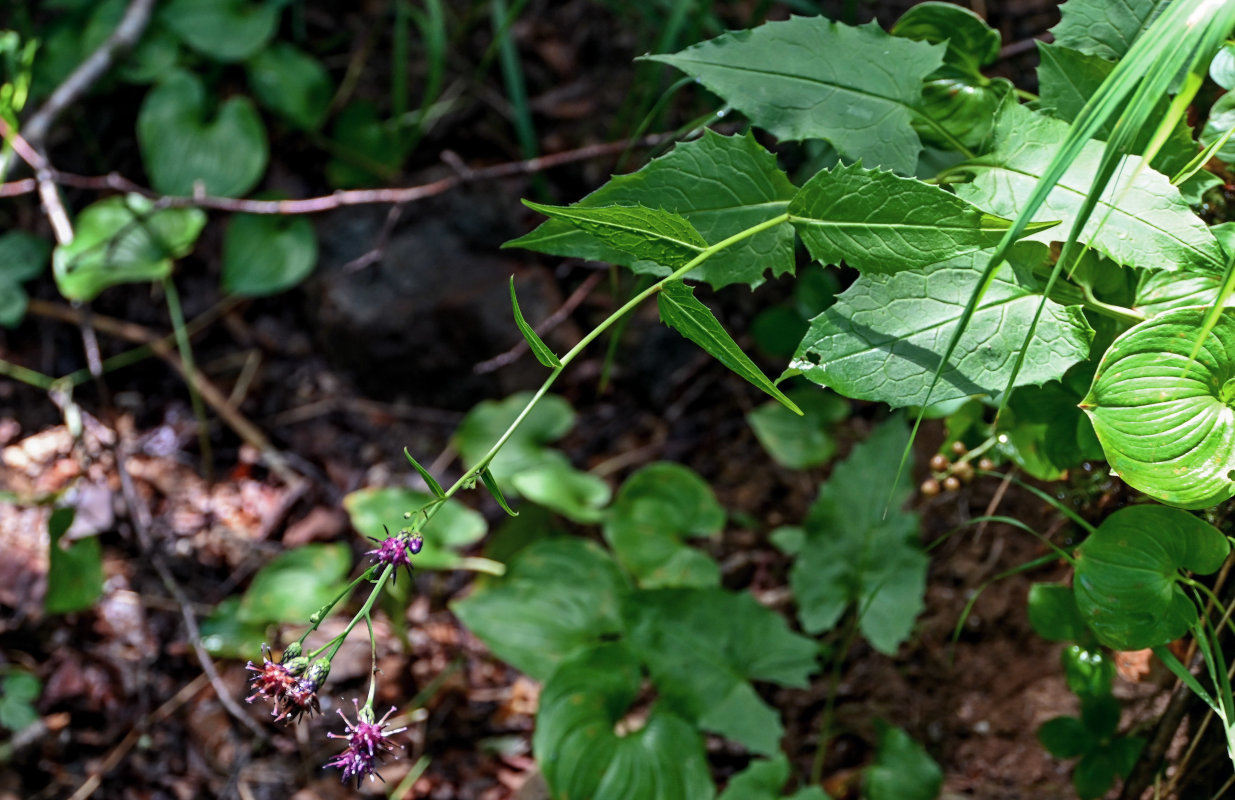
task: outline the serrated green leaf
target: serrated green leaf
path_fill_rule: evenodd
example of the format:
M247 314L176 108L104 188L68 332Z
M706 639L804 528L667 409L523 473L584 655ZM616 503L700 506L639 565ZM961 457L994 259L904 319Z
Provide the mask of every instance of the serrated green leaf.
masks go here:
M332 99L333 87L329 74L321 62L288 43L280 41L259 51L247 64L248 79L254 94L262 104L305 130L316 130L321 126Z
M562 366L561 362L551 349L542 341L535 331L525 320L518 304L514 286L514 275L510 279L510 294L515 322L534 355L541 364L552 369Z
M480 471L479 476L483 484L504 511L510 516L518 516L518 512L515 511L510 507L490 469L486 468Z
M143 102L137 119L137 136L144 165L154 188L165 194L190 195L199 180L207 194L232 197L245 194L258 183L265 171L269 155L265 127L251 101L241 96L234 96L222 102L215 113L208 112L206 90L199 78L185 71L175 71L150 90Z
M775 157L756 142L753 135L723 136L707 129L701 139L677 144L673 150L630 175L619 175L575 205L582 207L617 205L656 206L683 216L709 243L718 242L783 212L797 189L777 166ZM779 226L762 232L713 255L690 273L691 278L718 288L735 283L759 286L769 270L773 278L794 271L794 236L789 226ZM549 220L532 232L503 246L523 247L540 252L622 265L637 273L668 275L669 268L652 262L639 261L626 252L604 244L564 220Z
M788 368L847 397L884 402L896 407L924 405L939 360L989 257L989 252L977 252L927 268L888 275L864 274L826 311L814 319ZM929 397L932 403L1002 392L1011 374L1013 353L1022 346L1024 333L1038 308L1037 284L1024 275L1030 265L1042 262L1047 253L1040 244L1017 244L1008 256L1016 267L1001 265L960 340L951 360ZM1037 384L1061 377L1070 366L1088 357L1092 332L1079 308L1048 302L1017 377L1018 385Z
M791 469L804 469L824 463L835 453L836 443L830 431L833 425L847 417L849 410L848 402L832 393L813 387L803 387L786 394L803 412L802 416L795 414L779 403L770 401L747 413L747 420L762 446L778 464Z
M405 458L409 463L418 473L435 496L439 498L445 498L445 494L442 488L436 479L422 466L413 458L406 447L404 449Z
M728 33L671 55L650 56L693 76L756 124L784 140L825 139L843 155L904 174L913 173L922 144L910 125L923 80L942 64L945 47L890 36L873 23L854 28L819 17L794 17L785 21L771 22L751 30ZM854 69L855 64L895 64L897 69Z
M450 605L458 618L500 658L539 681L548 678L563 660L622 631L618 605L630 586L606 551L589 542L573 538L539 540L519 551L510 562L505 576L475 587L469 596Z
M1143 32L1167 4L1170 0L1123 0L1118 4L1103 0L1069 0L1060 7L1061 21L1051 31L1057 44L1112 60L1120 59L1126 54L1134 39Z
M222 286L225 291L245 297L269 296L295 287L311 274L317 262L317 239L312 223L304 217L284 217L272 215L236 214L229 222L223 244Z
M708 308L693 295L693 289L680 281L673 281L663 285L657 296L661 320L668 326L699 346L729 369L784 405L794 413L801 414L801 410L771 382L731 338Z
M118 284L159 280L171 274L173 260L189 254L206 221L206 215L199 209L171 209L155 210L152 201L136 194L122 197L111 197L88 206L76 218L76 235L70 244L57 246L53 254L53 271L58 289L67 299L84 301L92 299L105 289Z
M504 491L509 492L513 490L512 480L519 473L552 464L570 466L564 454L547 446L563 436L575 425L575 414L569 403L560 396L550 394L543 397L524 419L489 464ZM451 439L468 468L475 466L522 411L533 395L524 391L499 401L483 401L468 412Z
M876 725L878 741L874 760L866 775L864 796L870 800L933 800L938 796L943 780L942 770L927 753L925 749L902 730L877 720Z
M848 608L859 615L860 631L878 651L892 655L910 633L922 606L928 560L918 541L918 515L899 510L911 492L906 471L897 472L909 437L903 421L895 419L880 425L867 441L855 447L848 459L836 465L831 478L822 486L802 528L780 529L772 537L778 547L797 556L789 576L803 629L813 634L831 629ZM892 480L899 474L900 478L893 491Z
M627 253L639 260L647 260L675 269L683 266L702 252L708 244L685 218L676 213L640 205L587 207L579 206L550 206L523 200L524 205L551 218L567 222L585 232L605 245Z
M101 596L103 589L102 554L98 538L91 536L74 541L66 547L62 546L62 538L70 528L75 517L75 508L55 508L48 521L49 543L49 561L46 593L44 599L44 610L50 614L68 613L89 608Z
M1121 264L1155 270L1178 270L1190 266L1221 271L1225 264L1220 247L1203 222L1192 211L1166 177L1142 165L1140 157L1125 157L1082 232L1081 241ZM994 146L990 153L955 169L973 174L973 181L956 185L957 195L994 213L1014 217L1030 195L1068 134L1067 124L1014 104L1005 106L996 124ZM1061 227L1029 236L1044 242L1062 239L1070 229L1099 168L1104 145L1091 141L1083 149L1033 218L1039 221L1062 220Z
M458 551L466 548L482 539L488 527L483 516L455 500L443 500L431 520L423 527L424 545L422 552L413 558L415 568L438 569L455 569L471 567L491 571L477 559L464 558ZM404 512L414 512L438 501L435 496L414 490L398 488L369 488L352 492L344 497L343 504L356 531L363 536L379 540L386 538L386 526L404 524Z
M345 580L352 563L350 549L345 543L315 544L304 545L280 554L258 571L237 608L237 619L243 623L255 624L280 622L303 623L324 605L334 599L346 586Z
M1088 413L1114 473L1135 488L1167 504L1187 508L1207 508L1235 496L1235 418L1231 406L1235 372L1235 311L1224 310L1193 360L1194 344L1208 310L1204 308L1182 308L1162 314L1138 325L1118 337L1104 355L1082 407Z
M991 63L998 57L1001 40L999 32L990 27L979 15L967 8L952 3L927 1L909 8L890 29L891 35L948 46L943 61L975 76L981 76L980 68Z
M792 222L814 259L829 265L845 263L865 273L890 273L933 265L952 257L996 246L1012 223L987 213L943 189L885 171L869 170L859 165L839 165L833 169L821 171L808 181L788 205Z
M1135 650L1166 644L1185 634L1199 616L1194 602L1179 584L1181 568L1206 575L1219 569L1231 550L1226 537L1211 525L1185 511L1158 505L1125 506L1111 514L1077 550L1073 591L1082 616L1103 645L1119 650Z
M808 685L808 676L817 669L817 648L811 640L791 632L782 617L759 604L752 596L715 588L642 591L627 595L622 611L630 647L647 664L664 703L701 728L740 742L755 752L767 755L777 752L783 730L777 713L756 694L748 681L759 680L802 688Z
M685 720L656 706L640 727L616 729L640 691L641 673L639 662L623 644L606 644L586 651L564 663L550 677L541 693L533 751L554 797L601 800L712 800L714 790L700 738Z
M160 20L191 48L212 59L225 62L240 61L257 54L276 33L282 2L249 2L245 0L170 0L160 11Z
M726 515L706 481L685 466L665 462L648 465L630 476L619 489L604 526L604 535L618 559L644 587L696 586L714 586L719 584L719 568L708 555L684 545L683 540L689 537L710 536L720 532Z
M523 471L512 478L511 483L524 498L582 524L597 524L603 519L602 509L612 497L612 491L604 480L585 472L574 469L564 464L548 464L541 467Z

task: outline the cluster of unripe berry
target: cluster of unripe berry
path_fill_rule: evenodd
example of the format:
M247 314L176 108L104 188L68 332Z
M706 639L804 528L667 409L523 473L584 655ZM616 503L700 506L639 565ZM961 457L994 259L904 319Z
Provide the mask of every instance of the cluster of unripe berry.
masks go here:
M928 497L936 496L943 491L954 492L960 489L962 485L970 483L978 470L990 472L997 466L991 459L984 457L977 461L976 470L965 444L959 440L950 445L950 450L956 461L942 453L936 453L930 460L931 476L920 484L919 490L922 495Z

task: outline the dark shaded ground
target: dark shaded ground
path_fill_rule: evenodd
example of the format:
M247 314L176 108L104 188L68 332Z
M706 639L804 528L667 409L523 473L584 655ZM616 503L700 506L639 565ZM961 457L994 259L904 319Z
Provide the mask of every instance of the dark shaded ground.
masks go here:
M221 422L212 427L215 476L203 480L184 383L157 358L107 376L107 397L85 384L75 398L90 412L83 440L74 444L45 395L0 379L0 487L23 493L87 486L105 556L106 594L95 610L53 618L40 611L47 567L46 510L0 506L0 662L29 668L43 681L38 724L10 741L0 768L0 798L327 798L351 795L320 765L340 748L323 734L341 728L332 708L363 691L368 656L360 636L336 660L322 718L292 730L271 727L263 708L244 710L271 738L263 744L224 710L188 644L181 604L198 617L243 588L260 565L283 548L311 541L345 541L366 550L339 509L341 495L358 487L411 483L400 449L406 446L448 479L459 473L447 440L467 407L536 384L543 372L527 354L498 370L475 369L519 341L507 315L506 280L516 273L525 315L537 321L554 312L593 274L595 265L560 263L496 246L527 229L530 218L517 199L541 191L524 178L467 187L406 209L386 240L386 208L334 212L315 218L323 244L320 271L306 286L276 299L238 304L194 339L201 367L308 480L300 493L254 462L255 452ZM997 525L965 528L934 550L926 607L914 638L891 660L858 643L838 688L836 736L825 771L834 796L855 796L857 770L869 761L875 717L906 727L946 771L945 796L997 799L1072 797L1068 767L1048 757L1033 737L1038 724L1077 709L1059 668L1058 647L1034 636L1024 616L1028 585L1065 574L1058 565L1002 580L984 591L953 648L949 638L967 600L989 579L1046 552L1031 536ZM641 465L663 459L683 462L707 478L732 516L715 550L729 588L748 589L772 607L788 611L787 562L766 537L775 526L800 520L827 471L793 472L772 465L742 418L760 399L745 385L658 325L653 308L638 311L620 349L611 391L598 395L601 349L576 365L556 388L580 413L579 423L562 445L576 466L597 469L615 483ZM538 686L496 661L454 619L445 605L468 590L468 574L418 573L407 617L410 648L386 635L380 707L420 695L422 707L396 721L408 726L406 754L383 771L389 790L423 757L428 767L405 796L489 800L538 798L529 741ZM531 3L515 31L532 89L543 153L622 138L631 56L646 49L649 21L616 16L594 2ZM468 77L463 103L432 132L402 183L415 185L443 173L435 153L449 147L471 166L518 159L496 79L464 67L488 46L484 25L472 25L451 58L454 71ZM1030 495L986 479L953 494L917 501L928 543L983 513L1013 515L1060 543L1071 533L1052 510ZM48 281L34 292L47 305L14 332L0 332L0 357L58 375L84 366L79 330L48 315L64 306ZM786 748L804 772L809 767L828 686L822 675L810 690L771 693L786 722ZM216 304L219 239L214 226L177 275L189 318ZM1012 44L1043 31L1058 18L1050 3L990 3L991 18ZM301 197L323 190L312 153L276 143L272 184ZM162 306L143 289L107 292L94 306L96 313L167 331ZM542 176L551 198L569 202L602 183L615 161L598 158ZM613 305L605 280L594 286L549 337L551 344L570 344ZM118 438L130 447L133 489L152 515L146 542L126 517L111 447ZM768 287L716 297L729 329L744 332L756 310L785 291ZM131 108L87 115L99 143L122 139L132 130ZM59 168L89 172L99 168L67 137L51 150ZM863 438L883 412L862 405L842 432L843 450ZM32 202L0 206L4 224L45 231ZM232 699L247 695L243 662L219 661L220 680ZM341 21L380 52L385 33L359 11ZM709 752L719 777L741 769L746 757L715 741ZM999 69L1021 78L1034 57L1014 49ZM150 566L165 561L182 595L178 600ZM740 20L756 3L722 4L722 21ZM918 442L922 464L943 435L932 427ZM486 496L465 497L497 524L501 512ZM345 266L377 245L382 260L357 269ZM340 21L321 8L309 10L310 25L329 26ZM1127 684L1119 691L1148 698L1156 688ZM373 62L365 79L379 87L383 64ZM128 346L104 334L104 356ZM877 9L885 25L898 14L890 4ZM1088 492L1089 512L1110 497ZM684 106L666 123L690 118Z

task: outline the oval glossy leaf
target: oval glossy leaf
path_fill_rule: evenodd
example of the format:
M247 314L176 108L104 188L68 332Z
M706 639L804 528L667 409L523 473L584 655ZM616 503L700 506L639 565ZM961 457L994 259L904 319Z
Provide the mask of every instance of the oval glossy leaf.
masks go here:
M1235 495L1235 411L1230 407L1235 395L1235 310L1224 310L1210 334L1205 338L1194 361L1190 357L1208 309L1184 308L1166 313L1133 327L1115 340L1102 359L1082 406L1089 414L1113 472L1135 488L1166 504L1193 509L1210 507Z
M681 267L702 252L708 244L685 218L676 213L639 205L590 207L576 206L548 206L524 200L525 205L549 217L570 223L607 246L627 253L637 259L651 261L673 269Z
M346 585L345 580L352 564L350 548L345 543L317 544L305 545L282 553L257 572L237 609L237 620L249 624L282 622L301 623L340 593Z
M691 75L747 117L782 140L825 139L848 160L859 160L903 174L913 173L922 144L910 125L923 81L941 65L945 47L890 36L873 23L855 28L821 18L801 16L723 35L671 55L650 56ZM896 69L858 69L857 65L894 64Z
M605 481L586 472L576 470L565 464L547 464L541 467L519 472L510 482L525 499L561 514L570 520L584 524L597 524L604 518L601 509L608 504L613 493Z
M160 18L185 44L211 59L227 62L242 60L254 55L266 45L275 33L282 2L250 2L246 0L171 0L161 9Z
M702 348L726 367L775 399L795 414L801 415L801 410L771 382L736 343L706 306L694 297L692 288L679 280L665 283L657 296L661 320L667 325Z
M982 151L988 148L998 109L1011 95L1014 88L1010 81L1002 78L989 79L972 77L949 68L944 68L944 74L924 84L921 100L916 107L921 116L913 121L914 128L926 144L943 149L958 150L963 147L973 151Z
M973 75L980 76L980 68L992 62L998 57L1001 41L999 32L990 27L982 17L967 8L951 3L929 0L907 10L890 29L892 35L935 44L945 43L948 47L943 61Z
M836 442L831 433L832 426L846 418L849 412L849 402L832 393L813 387L804 387L787 393L791 400L804 412L798 416L779 403L769 401L747 414L747 420L762 446L778 464L791 469L805 469L827 462L836 451Z
M222 102L214 113L208 111L206 89L197 77L185 71L176 71L153 88L142 103L137 122L137 134L143 162L154 188L159 192L176 195L191 195L196 182L201 181L207 195L240 196L252 189L262 177L268 161L268 145L264 126L251 101L244 97L234 96Z
M642 468L625 481L619 490L604 527L604 535L618 559L644 587L689 586L713 586L719 583L719 569L709 556L684 544L685 538L715 535L724 524L725 514L707 482L688 468L673 463L658 463Z
M813 382L853 398L884 402L896 407L919 405L935 403L1004 391L1015 360L1006 355L1017 351L1041 301L1037 283L1026 274L1030 266L1047 255L1041 244L1017 244L1008 256L1017 268L1004 264L997 271L933 391L929 391L940 359L989 258L989 252L971 253L928 268L889 275L863 274L830 308L813 320L789 366L789 374L800 373ZM1065 307L1048 301L1017 377L1017 385L1039 384L1062 377L1070 366L1088 357L1093 334L1079 307Z
M1235 88L1235 44L1228 43L1218 50L1210 64L1209 73L1212 80L1220 86L1229 91Z
M591 649L560 665L542 690L533 747L535 755L554 797L606 800L709 800L715 795L701 740L690 724L675 715L655 707L639 725L623 719L640 690L642 679L639 661L623 644L608 644Z
M1036 583L1030 589L1027 608L1030 624L1039 635L1050 641L1078 641L1086 634L1087 629L1077 607L1074 593L1070 587L1059 584Z
M609 555L594 543L572 538L555 538L535 542L515 554L504 577L479 583L468 597L450 604L459 619L500 658L538 680L545 680L564 659L622 631L619 609L621 597L630 590L626 580Z
M481 540L487 531L487 524L483 516L454 500L442 501L434 517L423 527L424 549L412 559L414 568L441 569L455 569L472 565L481 559L465 559L456 552ZM369 488L353 492L344 497L343 504L348 513L353 527L363 536L378 540L386 538L386 529L396 530L409 524L404 518L404 513L424 508L437 499L432 495L414 490L398 488Z
M159 280L170 275L173 261L189 253L206 222L206 214L198 209L167 209L155 211L151 200L137 195L108 198L86 207L76 218L76 236L69 245L56 247L53 254L53 271L60 293L70 300L91 300L106 288L118 284Z
M312 273L317 261L317 239L311 222L303 217L237 214L230 220L224 240L222 282L224 290L241 296L254 297L276 294L296 286Z
M248 78L254 94L260 103L299 127L309 130L317 130L323 122L333 94L333 86L327 71L321 62L304 52L285 42L277 42L257 53L247 64Z
M1081 614L1101 643L1117 650L1136 650L1166 644L1185 634L1198 617L1195 605L1178 583L1180 569L1207 575L1219 569L1229 553L1229 544L1221 532L1186 511L1156 505L1123 507L1110 515L1077 551L1073 591Z
M702 139L677 144L673 150L632 174L614 176L604 186L578 202L577 206L638 205L659 207L683 216L709 243L716 243L783 212L797 189L777 166L775 156L757 143L752 134L728 137L705 129ZM718 288L737 282L757 287L769 271L773 278L794 271L794 235L790 226L778 226L756 234L713 255L691 272L691 278ZM628 253L604 244L567 222L551 219L530 233L503 245L563 256L629 266L636 273L668 275L668 267L637 259Z
M1012 223L989 214L942 189L888 172L841 164L831 170L821 171L805 184L788 206L795 227L814 259L828 265L848 264L865 273L892 273L932 265L956 256L996 246Z

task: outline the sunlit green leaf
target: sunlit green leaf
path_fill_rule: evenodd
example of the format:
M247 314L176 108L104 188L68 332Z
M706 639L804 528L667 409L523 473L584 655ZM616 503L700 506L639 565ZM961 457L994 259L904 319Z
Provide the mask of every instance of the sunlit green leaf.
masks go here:
M1227 43L1216 53L1209 67L1209 74L1212 80L1220 86L1229 91L1235 88L1235 43Z
M602 509L610 500L613 493L605 481L588 473L576 470L564 464L548 464L521 472L512 478L511 483L523 497L532 502L546 507L576 522L587 524L599 523L603 517Z
M952 3L927 1L920 3L908 9L889 30L892 35L937 44L944 43L948 46L943 61L974 75L980 75L980 68L991 63L998 57L1001 39L999 32L990 27L979 15L967 8Z
M945 47L887 35L875 23L854 28L816 16L771 22L751 30L728 33L674 54L651 56L694 77L759 126L783 140L823 139L831 143L844 157L905 174L913 172L922 145L910 124L924 79L941 65ZM857 69L854 65L895 64L895 69Z
M1206 146L1217 141L1235 126L1235 95L1228 93L1218 98L1211 108L1205 125L1200 136L1201 143ZM1235 163L1235 134L1226 140L1226 143L1216 152L1219 158L1229 163Z
M1106 0L1069 0L1060 7L1062 17L1061 22L1051 29L1057 44L1112 60L1122 58L1135 40L1159 14L1170 0L1122 0L1118 4Z
M682 266L699 254L708 244L685 218L675 213L639 205L630 206L620 205L590 207L580 206L549 206L524 200L525 205L547 216L573 225L608 247L625 252L637 260L647 260L675 269Z

